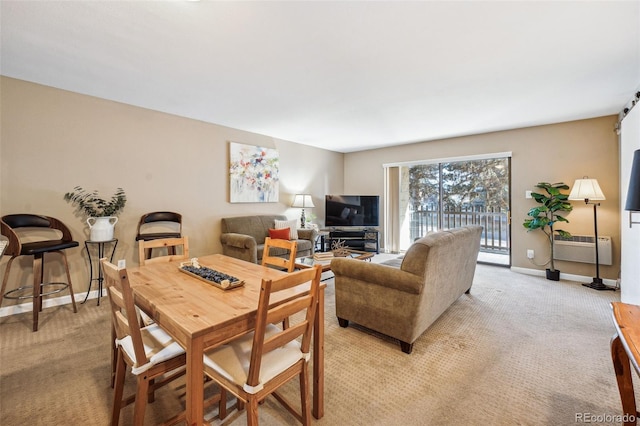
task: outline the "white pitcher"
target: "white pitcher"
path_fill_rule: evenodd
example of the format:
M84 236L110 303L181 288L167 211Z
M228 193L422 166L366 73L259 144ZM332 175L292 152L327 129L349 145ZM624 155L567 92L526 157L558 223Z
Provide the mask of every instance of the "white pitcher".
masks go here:
M103 217L96 217L98 218L90 217L86 220L90 228L90 240L99 242L104 241L111 241L114 237L114 227L118 220L118 218L113 216L107 216Z

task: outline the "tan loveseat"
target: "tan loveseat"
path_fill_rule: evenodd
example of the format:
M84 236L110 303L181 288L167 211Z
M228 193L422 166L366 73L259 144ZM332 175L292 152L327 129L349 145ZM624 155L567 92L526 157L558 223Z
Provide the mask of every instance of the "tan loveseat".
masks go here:
M282 215L254 215L252 216L247 216L224 218L221 221L221 234L220 239L223 249L223 254L255 263L261 263L262 255L264 247L265 238L269 236L269 229L274 229L275 225L275 220L288 220L286 216ZM315 242L317 235L317 231L313 229L297 229L298 236L297 243L297 257L313 255L315 247ZM282 249L282 253L276 253L272 252L276 255L286 256L286 251Z
M453 303L464 293L468 293L472 285L479 249L482 226L469 226L430 234L414 242L403 257L379 264L344 258L334 258L330 264L335 277L336 314L342 327L347 327L350 321L400 340L402 352L411 353L415 340Z

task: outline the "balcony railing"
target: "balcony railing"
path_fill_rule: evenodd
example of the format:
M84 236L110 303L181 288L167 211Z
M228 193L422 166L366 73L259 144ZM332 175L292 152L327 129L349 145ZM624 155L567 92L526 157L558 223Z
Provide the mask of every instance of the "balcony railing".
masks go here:
M410 233L411 242L412 241L423 236L430 231L436 231L440 229L449 229L469 225L479 225L483 226L483 230L481 240L481 251L502 254L508 254L510 250L509 225L509 220L508 213L503 211L490 211L486 212L476 211L446 211L441 213L436 210L419 210L411 212ZM440 216L442 216L442 226L439 226Z

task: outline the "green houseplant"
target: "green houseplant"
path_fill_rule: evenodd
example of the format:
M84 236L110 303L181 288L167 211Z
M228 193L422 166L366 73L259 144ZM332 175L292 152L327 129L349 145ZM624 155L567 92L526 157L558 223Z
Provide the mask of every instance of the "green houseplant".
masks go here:
M557 222L563 222L568 223L568 220L559 213L567 213L571 211L572 207L568 200L569 195L561 192L570 188L562 182L552 184L545 182L541 182L536 185L537 188L543 189L545 193L532 192L532 198L541 205L528 210L528 217L523 224L527 231L540 230L546 235L550 248L550 254L549 267L546 271L547 279L554 280L559 280L560 271L555 269L554 258L554 235L557 234L563 237L571 237L570 233L561 229L554 228Z
M77 207L77 209L89 217L100 217L115 216L121 212L125 205L127 200L125 192L122 188L118 188L112 197L108 200L100 196L96 190L91 192L87 191L80 186L76 186L73 191L68 192L64 195L64 199Z
M90 229L90 241L109 241L114 239L114 227L118 220L116 215L120 213L124 207L127 200L125 192L122 188L117 188L116 192L108 199L101 197L96 190L91 192L84 190L81 186L76 186L73 191L69 192L64 195L64 199L76 207L77 210L87 216L86 221Z

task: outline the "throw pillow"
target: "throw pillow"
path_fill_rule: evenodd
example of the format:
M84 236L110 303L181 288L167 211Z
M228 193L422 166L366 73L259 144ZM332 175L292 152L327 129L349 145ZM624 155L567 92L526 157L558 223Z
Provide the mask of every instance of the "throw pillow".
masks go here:
M288 228L283 228L281 229L269 229L269 237L272 239L278 239L289 240L290 238L290 229Z
M297 240L298 236L296 224L297 224L297 220L293 219L295 220L275 220L275 223L274 228L277 229L289 228L290 230L289 240Z

